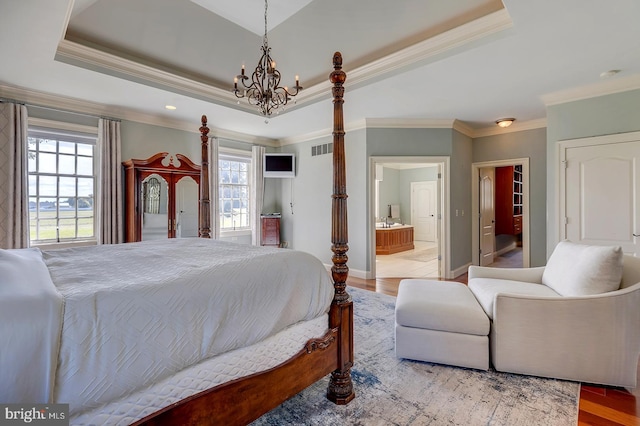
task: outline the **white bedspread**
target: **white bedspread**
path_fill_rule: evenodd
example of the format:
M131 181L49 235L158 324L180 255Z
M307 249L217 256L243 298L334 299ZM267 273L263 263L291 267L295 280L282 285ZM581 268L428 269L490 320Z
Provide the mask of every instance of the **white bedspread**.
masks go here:
M41 252L37 249L19 249L15 250L0 250L0 403L52 403L52 389L57 361L57 354L60 336L63 305L62 298L51 281L48 270L42 261Z
M174 239L159 241L45 251L44 258L55 284L65 301L64 319L55 389L55 402L70 403L71 414L106 403L164 378L209 357L258 342L297 322L313 319L328 312L334 290L327 272L319 260L308 254L294 251L225 243L206 239Z

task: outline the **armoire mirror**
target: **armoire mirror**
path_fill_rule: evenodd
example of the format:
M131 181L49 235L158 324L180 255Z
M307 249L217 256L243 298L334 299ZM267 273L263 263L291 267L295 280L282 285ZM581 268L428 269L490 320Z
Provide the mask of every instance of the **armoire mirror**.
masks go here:
M125 241L128 242L154 239L198 236L200 166L196 165L184 155L178 154L173 156L163 151L145 160L132 159L123 162L125 173L125 210L126 220Z
M163 239L168 238L168 182L161 176L154 173L143 180L141 188L142 208L142 240Z

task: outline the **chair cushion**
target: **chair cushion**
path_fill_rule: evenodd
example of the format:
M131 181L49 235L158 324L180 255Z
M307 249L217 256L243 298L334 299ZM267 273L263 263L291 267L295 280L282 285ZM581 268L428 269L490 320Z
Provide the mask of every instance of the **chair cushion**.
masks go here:
M547 286L537 283L531 283L519 281L508 280L489 278L472 278L467 285L480 304L489 318L493 320L493 314L495 295L499 293L504 294L518 294L518 295L558 297L560 295Z
M620 246L597 246L577 244L566 241L562 241L556 246L545 268L542 278L542 283L550 287L562 296L578 296L598 294L619 289L622 277L623 267L623 254Z
M405 279L400 282L395 311L396 323L403 326L447 332L487 336L490 330L489 320L475 298L466 285L456 282L424 280L420 279Z

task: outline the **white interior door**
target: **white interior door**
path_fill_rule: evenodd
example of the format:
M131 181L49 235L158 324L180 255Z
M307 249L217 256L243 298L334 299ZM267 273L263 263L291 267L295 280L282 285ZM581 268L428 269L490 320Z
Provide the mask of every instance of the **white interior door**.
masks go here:
M437 181L426 181L424 182L411 182L411 206L412 224L414 227L414 239L418 241L426 241L433 242L437 241Z
M565 153L565 226L565 238L574 242L595 245L620 245L625 253L640 256L640 252L637 235L640 231L639 203L640 173L638 166L640 159L640 141L572 147L566 148Z
M486 266L494 262L495 240L495 214L494 205L495 169L492 167L479 168L480 178L480 188L479 192L480 198L479 226L480 232L480 266Z

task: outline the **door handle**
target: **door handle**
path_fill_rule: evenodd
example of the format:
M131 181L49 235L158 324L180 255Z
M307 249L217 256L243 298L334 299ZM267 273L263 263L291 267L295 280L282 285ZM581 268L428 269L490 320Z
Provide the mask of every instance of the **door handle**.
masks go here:
M640 237L640 234L637 234L633 233L631 234L635 237Z

